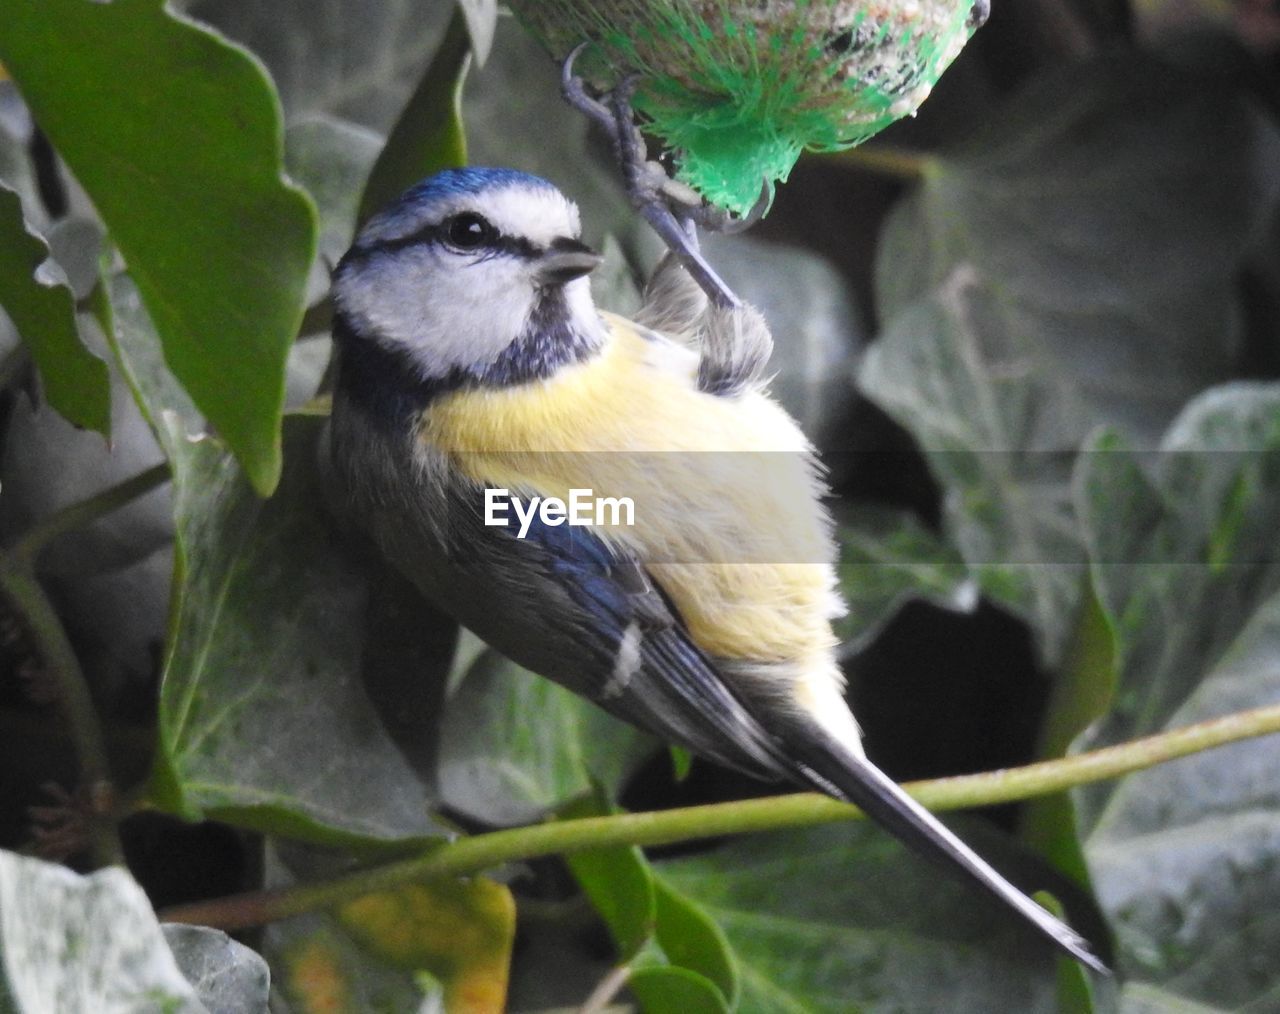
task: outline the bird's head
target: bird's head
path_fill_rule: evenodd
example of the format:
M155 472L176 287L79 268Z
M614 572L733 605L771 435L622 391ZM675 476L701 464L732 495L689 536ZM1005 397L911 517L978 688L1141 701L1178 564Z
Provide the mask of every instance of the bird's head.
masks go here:
M551 184L538 177L507 169L469 168L443 171L416 185L367 223L334 272L335 309L348 341L372 342L404 363L418 379L426 381L461 376L496 382L525 379L552 368L559 352L568 357L600 343L603 326L592 302L586 276L602 259L581 241L578 209Z

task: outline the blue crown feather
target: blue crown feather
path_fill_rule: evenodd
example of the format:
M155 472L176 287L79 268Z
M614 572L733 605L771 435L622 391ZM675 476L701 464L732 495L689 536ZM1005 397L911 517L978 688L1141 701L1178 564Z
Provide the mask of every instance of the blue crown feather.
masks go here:
M414 185L397 199L387 210L392 211L411 205L427 204L442 198L472 194L515 186L540 189L555 190L554 185L542 178L522 171L506 168L482 167L466 167L440 171Z

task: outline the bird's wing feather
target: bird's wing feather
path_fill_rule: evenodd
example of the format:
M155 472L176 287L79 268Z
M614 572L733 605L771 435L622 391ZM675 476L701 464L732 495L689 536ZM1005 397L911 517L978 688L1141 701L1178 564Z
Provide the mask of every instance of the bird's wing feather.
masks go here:
M367 424L354 412L335 420L333 450L347 479L342 485L346 508L359 516L382 550L428 597L514 661L581 694L617 716L700 755L759 777L782 778L789 768L777 744L726 685L711 659L694 643L679 616L637 558L582 527L548 526L535 517L523 539L514 520L507 526L485 525L482 518L483 488L446 465L443 457L405 444L395 450L404 459L380 465L362 450L369 442L353 431ZM418 476L410 494L387 481L394 474Z
M535 519L521 539L512 528L477 526L468 542L479 558L492 552L504 558L506 574L495 581L494 568L482 563L475 571L462 559L456 571L459 585L486 584L488 593L520 598L519 612L491 621L492 611L467 624L518 661L588 697L604 709L706 757L758 776L779 777L788 769L775 742L727 687L710 659L694 644L680 619L649 578L640 562L581 527L549 526Z

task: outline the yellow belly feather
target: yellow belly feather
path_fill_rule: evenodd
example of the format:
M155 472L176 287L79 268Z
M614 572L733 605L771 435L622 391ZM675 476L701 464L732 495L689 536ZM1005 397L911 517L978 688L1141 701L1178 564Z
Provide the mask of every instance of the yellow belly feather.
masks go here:
M423 415L419 438L455 456L457 467L477 483L507 488L519 495L568 498L570 489L590 489L595 496L630 497L635 505L633 526L592 528L597 535L633 550L679 609L696 643L715 657L766 662L790 662L829 669L834 640L829 622L842 608L836 595L828 521L816 498L820 490L802 433L786 413L762 393L749 392L730 399L707 394L695 388L696 355L663 339L646 340L630 322L606 313L612 337L600 354L587 362L565 368L546 381L502 388L460 391L434 401Z

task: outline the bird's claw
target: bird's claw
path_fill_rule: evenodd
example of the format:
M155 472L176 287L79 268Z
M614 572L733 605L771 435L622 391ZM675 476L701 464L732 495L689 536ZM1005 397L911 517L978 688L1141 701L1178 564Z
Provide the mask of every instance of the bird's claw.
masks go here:
M601 125L613 136L616 126L613 114L610 109L587 91L584 81L572 72L573 65L578 57L591 43L583 42L574 48L566 58L562 67L561 83L562 93L568 103Z
M721 211L714 215L692 188L671 178L659 163L649 160L644 138L635 121L631 101L640 79L635 73L625 75L605 98L608 105L589 93L583 80L572 72L574 63L590 42L582 42L569 53L562 67L562 90L567 102L603 127L611 138L631 202L650 224L716 306L732 309L742 303L699 252L695 225L704 224L717 231L739 231L755 221L759 216L741 225ZM768 205L760 205L760 215Z
M764 183L757 201L745 215L735 216L729 212L711 205L701 203L690 213L693 220L701 227L710 231L726 234L736 234L744 231L759 222L768 210L772 201L772 191L768 183Z

